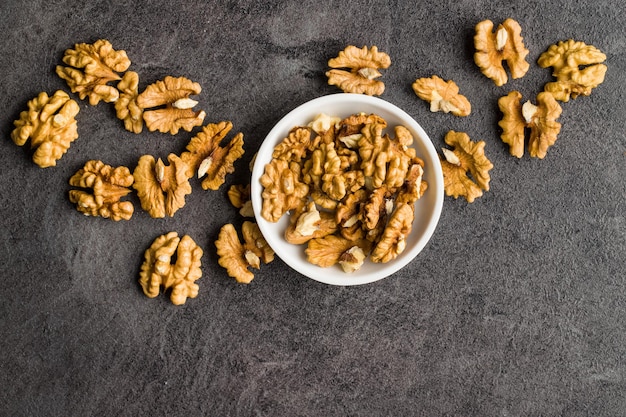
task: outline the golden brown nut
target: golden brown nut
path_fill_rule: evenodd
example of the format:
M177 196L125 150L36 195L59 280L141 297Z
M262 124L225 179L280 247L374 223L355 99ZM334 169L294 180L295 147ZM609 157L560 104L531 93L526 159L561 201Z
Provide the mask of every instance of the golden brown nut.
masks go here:
M288 161L300 162L307 154L311 150L317 146L311 142L311 132L309 128L301 127L296 127L289 132L289 133L274 149L272 156L272 158L280 159L290 162Z
M444 180L444 189L447 195L456 198L463 195L470 204L483 194L483 190L488 192L490 177L488 172L493 168L493 164L488 160L484 153L485 141L473 142L466 133L462 132L449 131L446 135L444 140L452 149L443 149L444 157L441 161ZM471 178L466 174L471 174Z
M530 130L528 145L529 156L543 159L546 155L548 148L554 144L562 126L557 120L563 110L551 93L542 92L537 95L537 106L528 101L522 105L521 101L522 95L517 91L512 91L506 96L501 97L498 101L499 107L504 116L498 124L503 130L501 137L503 142L509 145L509 150L512 155L518 158L523 157L526 129Z
M332 69L325 73L328 78L328 84L337 86L345 92L372 95L381 95L384 91L385 86L383 82L376 79L382 75L378 70L388 68L391 64L391 59L386 53L378 51L377 47L373 46L369 49L365 46L360 49L354 46L350 45L340 52L338 56L329 60L328 64Z
M406 247L406 240L412 229L412 225L414 218L414 210L412 205L406 204L400 204L394 210L384 230L380 239L374 248L371 255L371 261L378 263L385 263L394 259L404 251Z
M147 211L152 218L162 218L166 216L172 217L176 211L185 205L185 196L192 191L187 175L188 165L173 153L167 157L171 165L166 166L159 157L158 162L150 155L145 155L140 158L138 164L133 173L134 181L133 186L137 191L143 210Z
M90 216L99 216L105 218L110 218L115 221L131 219L134 209L133 204L129 201L120 201L120 199L130 193L134 179L128 168L123 166L114 168L97 160L90 160L70 178L69 183L72 186L92 189L93 193L79 190L70 190L69 195L70 201L75 204L78 211Z
M430 103L430 112L444 111L444 113L451 113L456 116L468 116L471 111L471 105L468 99L459 93L459 88L453 80L446 81L435 75L429 78L421 78L416 80L412 85L413 90L419 98Z
M226 269L228 275L234 278L237 282L248 284L253 280L254 275L248 268L260 269L261 262L266 264L270 262L274 259L274 253L263 237L256 223L245 221L242 226L243 244L239 239L236 229L232 224L227 224L222 227L219 234L218 239L215 243L219 257L218 261L219 265Z
M195 282L202 276L201 265L202 249L186 234L181 240L176 232L171 232L158 237L146 251L144 263L142 264L139 281L145 295L151 298L158 296L161 286L165 290L171 289L170 299L173 304L178 305L184 304L188 298L195 298L199 291L199 287Z
M337 229L337 224L334 213L326 211L318 211L314 202L310 202L308 205L304 205L295 210L291 216L289 224L284 235L287 242L294 244L303 244L314 238L322 237L334 233Z
M163 133L177 134L181 128L188 132L203 123L206 114L203 110L197 111L192 110L198 102L189 98L190 95L198 95L201 91L201 86L184 77L176 77L166 76L165 78L150 85L136 98L137 105L144 110L143 117L147 127L151 131L157 130Z
M28 110L20 112L20 119L14 121L14 129L10 135L16 145L23 146L29 138L31 149L35 150L32 158L35 163L42 168L56 166L56 162L65 154L74 140L78 138L77 124L75 117L79 111L79 107L76 101L70 99L69 95L61 90L57 90L50 98L44 91L27 103Z
M555 99L565 102L580 95L588 96L592 90L604 81L607 66L601 63L606 60L606 55L593 46L571 40L561 41L549 47L547 51L541 54L538 60L539 66L543 68L553 67L553 75L557 81L547 83L544 89L554 95Z
M123 72L127 70L131 63L127 56L126 52L122 50L118 51L114 50L110 42L102 39L92 44L83 43L75 44L74 49L66 50L62 61L69 66L65 67L60 65L56 67L56 73L65 80L73 93L78 93L81 100L88 97L90 105L96 105L102 100L106 102L115 102L119 96L118 90L114 87L106 84L110 82L120 80L119 72Z
M485 20L478 23L475 28L474 44L476 51L474 55L474 60L484 75L493 80L497 86L503 86L507 81L507 73L503 66L505 60L511 73L511 77L515 79L523 77L529 69L529 65L525 59L529 52L524 45L521 33L521 26L514 20L509 18L497 27L496 31L493 33L493 23L489 20Z
M331 234L321 238L316 238L309 241L305 253L309 262L324 268L333 266L339 262L343 254L355 246L359 247L365 253L369 253L371 249L371 242L364 240L353 241L342 237Z
M297 164L292 162L291 164L284 160L277 159L273 159L270 163L265 166L264 174L261 176L260 181L263 187L262 197L263 201L261 214L265 220L272 222L277 222L286 212L299 206L302 202L306 200L309 190L309 186L301 181L300 174L300 168Z
M118 100L114 104L116 110L116 114L118 118L124 121L125 129L134 133L141 133L143 126L143 109L138 106L136 101L138 94L138 90L139 78L137 73L133 71L127 71L124 75L121 81L117 84L117 88L120 92Z
M211 123L204 126L201 131L192 139L186 147L187 151L181 154L181 159L188 164L188 170L187 174L191 179L196 171L199 179L206 175L201 184L203 189L217 190L225 182L225 178L227 174L234 172L234 163L243 156L244 152L243 146L244 142L242 133L237 133L229 142L225 147L219 147L220 143L233 127L232 123L228 121L223 121L216 124Z
M237 184L239 185L232 185L229 189L227 193L229 200L234 207L239 209L239 214L245 217L254 217L254 213L250 196L251 189L250 184L244 185Z

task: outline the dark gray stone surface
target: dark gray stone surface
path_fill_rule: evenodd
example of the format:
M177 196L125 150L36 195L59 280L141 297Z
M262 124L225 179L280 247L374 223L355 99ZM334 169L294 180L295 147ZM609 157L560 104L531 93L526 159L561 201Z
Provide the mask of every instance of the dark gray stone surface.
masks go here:
M1 226L0 333L0 415L7 416L598 416L626 416L626 220L626 148L624 90L626 82L626 8L616 1L450 1L417 3L409 1L298 2L96 1L4 1L0 7L0 68ZM487 142L486 151L493 164L491 190L473 204L446 198L438 230L423 252L405 268L386 280L360 287L329 287L292 272L279 260L262 268L251 285L237 285L218 265L213 243L222 224L241 220L226 198L227 185L247 181L246 165L274 123L295 106L315 97L338 92L325 81L326 61L347 45L376 45L392 57L392 66L384 73L385 99L408 111L425 129L438 149L447 130L460 130ZM209 123L229 119L245 136L247 153L221 191L203 192L196 183L185 207L172 218L154 220L138 207L131 221L114 222L80 215L68 200L68 178L90 158L133 167L141 154L161 156L181 151L192 134L128 133L116 118L111 105L80 102L79 138L54 168L40 169L31 162L28 150L15 146L10 139L13 121L38 92L69 88L53 71L67 47L104 38L127 52L144 86L169 75L188 77L204 86L198 98ZM544 160L511 157L499 138L497 98L516 88L530 99L551 79L550 72L535 65L538 57L551 44L571 38L595 45L608 55L606 81L590 95L563 104L561 135ZM172 230L191 235L205 250L199 296L181 307L172 306L166 296L148 300L137 283L143 252L156 236ZM509 16L521 23L531 65L527 76L498 88L473 64L472 28L482 19L502 21ZM456 81L474 107L467 119L431 112L409 87L416 78L436 74Z

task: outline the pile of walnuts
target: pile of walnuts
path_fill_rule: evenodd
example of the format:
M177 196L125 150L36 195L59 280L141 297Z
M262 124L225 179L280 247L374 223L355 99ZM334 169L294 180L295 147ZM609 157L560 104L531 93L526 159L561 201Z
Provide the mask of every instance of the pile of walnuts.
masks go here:
M393 137L382 133L387 123L377 115L355 114L343 120L325 115L302 127L295 127L276 148L260 182L264 186L262 216L273 223L287 212L293 212L284 239L295 244L307 244L306 254L310 262L323 267L339 264L347 273L357 270L368 256L374 262L388 262L400 254L412 224L414 205L428 187L422 178L423 164L410 146L413 138L405 127L396 127ZM101 101L112 104L125 129L138 135L144 128L172 135L202 127L180 155L168 154L167 163L150 155L141 155L133 172L127 167L112 167L96 159L87 161L70 179L69 199L80 213L119 221L132 219L134 204L121 199L135 190L144 211L154 218L172 217L185 203L185 198L192 190L189 180L197 175L204 190L218 190L244 153L242 132L222 144L233 127L231 121L204 124L206 112L194 109L198 102L190 97L199 94L202 86L184 77L166 77L139 91L139 74L129 70L131 62L125 51L115 50L109 41L101 39L91 44L81 43L66 51L56 72L79 98L95 106ZM606 56L594 46L569 39L550 46L537 60L540 68L551 68L555 80L546 84L535 100L522 103L522 94L514 90L499 99L501 138L513 156L522 158L526 146L531 157L544 158L560 132L561 103L589 93L604 81ZM30 142L33 162L43 168L54 167L78 137L77 120L79 105L66 92L59 90L50 95L43 92L28 102L10 135L18 147ZM189 237L172 232L158 237L146 251L139 280L146 296L155 297L162 288L170 291L173 304L182 304L199 293L196 281L201 275L202 249ZM509 18L496 27L487 19L475 25L474 60L482 73L500 87L508 83L507 66L512 78L522 78L530 68L519 23ZM448 131L441 159L446 195L464 198L471 203L489 189L489 171L494 167L484 153L485 141L473 142L465 132ZM381 71L390 68L391 58L376 48L348 46L328 62L328 83L350 93L381 95L385 89ZM219 264L239 282L248 283L254 278L249 269L274 260L274 253L253 221L244 221L242 228L243 242L232 224L223 225L216 243ZM430 104L430 110L465 117L471 113L471 104L454 82L435 76L415 80L411 87L417 96ZM233 185L228 192L229 199L244 217L253 217L250 199L250 185Z

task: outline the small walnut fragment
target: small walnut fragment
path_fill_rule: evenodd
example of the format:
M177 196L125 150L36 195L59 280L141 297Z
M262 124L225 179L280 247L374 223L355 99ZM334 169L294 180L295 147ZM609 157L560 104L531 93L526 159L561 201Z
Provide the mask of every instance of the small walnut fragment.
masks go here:
M88 98L91 105L96 105L102 100L106 102L115 102L119 96L119 91L114 87L107 84L122 79L118 73L126 71L131 63L124 50L115 51L109 41L101 39L92 44L81 43L75 44L74 49L67 49L62 60L67 66L56 66L56 73L65 80L73 93L78 93L81 100Z
M515 79L523 77L529 69L530 65L525 59L529 52L524 45L521 33L521 26L515 20L508 18L493 31L494 24L489 20L485 20L478 23L475 28L474 44L476 51L474 55L474 60L484 75L493 80L497 86L503 86L508 80L506 71L503 64L505 60L511 73L511 77Z
M381 95L384 91L385 86L383 82L376 79L382 75L379 70L388 68L391 64L391 60L388 54L383 52L379 52L377 46L359 48L351 45L346 47L343 51L339 52L338 56L329 60L328 64L332 69L326 72L328 79L328 84L337 86L345 92L352 93L372 95Z
M556 81L545 84L544 90L553 94L556 100L567 102L570 98L575 98L580 95L589 96L591 91L604 81L607 66L603 63L607 56L594 46L570 39L550 46L547 51L541 54L538 60L539 66L543 68L552 67L553 71L552 75L556 77Z
M235 184L230 187L227 193L229 200L233 206L239 210L239 214L245 217L254 217L254 213L251 199L250 198L251 189L250 184L244 185L239 184Z
M548 148L555 143L562 125L556 121L562 113L561 107L552 94L547 92L542 92L537 95L537 106L528 101L521 105L522 94L517 91L513 91L498 100L498 104L503 116L499 123L502 130L501 138L503 142L509 145L510 154L518 158L523 157L526 131L529 130L528 146L529 156L542 159L546 156Z
M124 121L124 125L125 129L134 133L141 133L143 129L143 109L137 103L139 78L137 73L133 71L127 71L121 80L117 85L119 92L119 97L115 104L116 114L119 119Z
M463 196L470 204L477 198L483 195L483 191L488 191L490 178L489 172L494 166L487 158L484 153L485 141L473 142L466 133L462 132L449 131L446 135L444 140L452 149L443 149L444 157L441 161L444 179L444 189L447 195L456 198ZM471 174L471 178L467 175Z
M183 305L188 298L194 298L198 295L199 287L195 282L202 276L201 265L201 258L204 252L187 234L180 239L177 232L170 232L164 235L159 236L145 252L144 261L141 268L139 281L145 295L154 299L159 293L162 286L164 290L171 290L170 297L171 302L176 305Z
M68 94L61 90L57 90L51 97L43 91L35 98L27 103L28 110L20 112L20 119L13 122L15 127L11 134L11 138L16 145L23 146L30 138L30 147L35 150L32 157L34 163L43 168L55 166L57 161L66 153L72 142L78 138L77 123L75 117L79 111L78 103L71 99Z
M230 140L226 146L222 147L219 145L225 137L231 130L233 126L231 122L227 121L223 121L216 124L213 123L205 125L199 133L194 137L190 141L186 148L188 151L181 153L181 159L188 164L188 177L193 177L196 172L199 179L205 177L201 183L203 189L217 190L225 182L225 178L227 174L234 172L234 163L243 156L244 152L243 146L244 142L242 132L238 133Z
M195 127L202 125L206 114L203 110L194 111L197 101L190 99L189 95L198 95L201 91L201 85L183 77L176 77L166 76L165 78L150 85L136 97L136 104L143 110L143 118L149 131L158 131L175 135L181 128L189 132Z
M445 113L451 113L456 116L468 116L471 112L471 105L468 99L459 93L459 89L456 83L452 80L446 81L436 75L429 78L418 78L412 85L413 90L419 98L430 103L430 108L431 112L436 112L441 111Z
M324 237L335 232L338 226L333 212L323 211L318 210L314 202L311 201L306 205L297 208L291 216L289 224L285 232L285 240L290 243L295 244L303 244L314 238Z
M70 201L75 204L78 211L88 216L99 216L105 218L110 218L115 221L131 219L134 209L133 204L129 201L120 201L120 199L130 193L134 179L128 168L123 166L114 168L98 160L90 160L69 179L70 186L92 189L92 193L80 190L70 190L69 195Z
M254 275L248 268L260 269L261 261L265 264L271 262L274 258L274 252L265 240L260 231L257 224L249 221L245 221L242 226L243 244L239 239L237 231L232 224L227 224L222 227L219 234L218 239L215 243L219 259L218 264L227 270L228 275L234 278L237 282L247 284L253 280Z
M187 174L188 166L181 158L174 154L169 154L168 159L170 165L166 166L160 158L156 161L151 155L145 155L140 158L138 164L133 173L134 181L133 187L137 190L138 196L141 202L142 209L146 211L154 218L172 217L176 211L185 205L185 196L192 191Z

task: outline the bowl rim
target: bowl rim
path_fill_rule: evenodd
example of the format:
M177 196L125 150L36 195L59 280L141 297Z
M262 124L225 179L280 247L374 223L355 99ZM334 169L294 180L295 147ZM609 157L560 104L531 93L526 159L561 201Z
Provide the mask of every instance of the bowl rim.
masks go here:
M273 127L265 137L256 155L251 178L251 198L255 219L263 236L274 251L288 266L297 272L313 280L331 285L346 286L368 284L389 277L410 263L424 248L434 233L440 217L444 201L443 176L439 157L432 142L427 134L415 119L396 105L377 97L359 94L343 93L335 93L315 98L299 105L284 115ZM283 239L281 231L280 238L271 228L277 229L278 223L269 222L261 216L262 200L261 194L263 190L259 180L263 174L265 166L269 161L274 148L297 123L293 119L303 119L305 113L309 121L322 112L326 105L354 107L356 110L347 112L345 116L359 112L358 105L370 108L378 108L387 113L393 114L395 118L402 119L402 124L414 134L414 146L418 140L425 154L418 154L423 159L427 159L431 166L427 168L429 186L427 192L435 193L432 210L424 229L414 245L408 248L397 258L385 264L375 264L381 266L363 274L360 270L352 274L343 272L339 274L329 273L329 268L323 268L282 253L279 249L291 245ZM262 157L266 154L270 154L267 160ZM370 113L375 113L375 111L363 110Z

